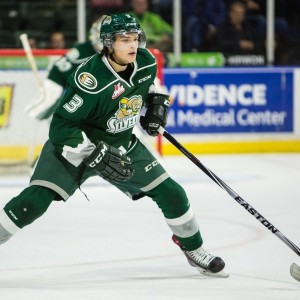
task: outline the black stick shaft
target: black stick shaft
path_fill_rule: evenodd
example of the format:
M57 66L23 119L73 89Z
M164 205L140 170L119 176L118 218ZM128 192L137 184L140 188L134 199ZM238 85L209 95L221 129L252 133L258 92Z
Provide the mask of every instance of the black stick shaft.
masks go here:
M224 190L237 202L242 206L262 224L274 234L292 250L300 257L300 248L296 246L293 242L286 237L270 222L266 219L255 209L240 196L233 190L222 180L215 174L201 163L198 159L176 140L172 135L167 132L164 128L160 127L159 132L170 142L187 157L197 166L209 177Z

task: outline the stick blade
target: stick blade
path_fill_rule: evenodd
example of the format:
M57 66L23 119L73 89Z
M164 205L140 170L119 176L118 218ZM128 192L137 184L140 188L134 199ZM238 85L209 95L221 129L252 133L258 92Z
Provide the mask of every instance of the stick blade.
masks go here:
M291 275L295 280L300 281L300 268L297 264L294 263L291 265L290 272Z

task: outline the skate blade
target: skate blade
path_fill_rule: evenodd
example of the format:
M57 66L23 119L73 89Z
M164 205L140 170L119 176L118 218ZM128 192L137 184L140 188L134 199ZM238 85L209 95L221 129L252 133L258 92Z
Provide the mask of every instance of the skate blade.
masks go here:
M207 276L222 278L228 278L229 276L229 274L222 270L222 271L215 273L210 272L199 267L196 267L196 268L200 274Z

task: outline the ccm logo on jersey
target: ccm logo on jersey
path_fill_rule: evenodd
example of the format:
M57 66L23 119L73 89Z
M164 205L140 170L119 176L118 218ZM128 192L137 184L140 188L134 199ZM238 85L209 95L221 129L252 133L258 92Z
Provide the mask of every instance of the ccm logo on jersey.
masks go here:
M151 78L151 75L149 75L145 77L139 80L138 79L138 83L144 82L145 81Z
M151 162L150 164L145 167L145 171L147 172L150 171L150 170L160 164L159 163L156 159L155 161Z
M87 72L82 72L84 73L80 73L78 77L78 80L81 85L88 89L94 89L97 85L97 81L95 77L91 74Z
M106 145L104 144L103 143L103 148L101 149L99 154L98 155L94 160L93 162L88 165L92 168L93 168L102 160L105 154L108 149Z

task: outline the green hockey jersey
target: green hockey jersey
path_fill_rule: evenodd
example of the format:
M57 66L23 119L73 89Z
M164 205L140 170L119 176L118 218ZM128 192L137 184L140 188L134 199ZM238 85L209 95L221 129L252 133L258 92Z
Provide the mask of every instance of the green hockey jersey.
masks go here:
M65 55L61 57L55 62L48 75L48 79L52 80L64 88L65 88L68 78L77 67L89 57L95 54L96 52L92 45L90 41L87 42L75 44Z
M68 86L62 99L54 114L50 127L49 136L50 140L62 155L73 165L78 166L82 161L86 157L91 153L99 141L104 141L108 144L115 147L126 151L130 144L133 128L139 119L139 114L155 78L157 68L154 56L146 49L139 48L137 54L137 58L133 68L133 73L128 81L125 80L116 73L109 63L106 57L99 54L94 55L77 68L75 72L68 78Z

